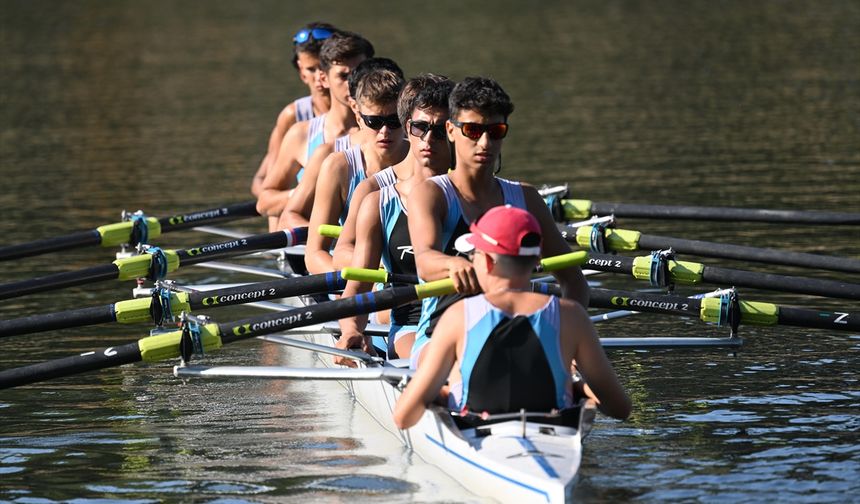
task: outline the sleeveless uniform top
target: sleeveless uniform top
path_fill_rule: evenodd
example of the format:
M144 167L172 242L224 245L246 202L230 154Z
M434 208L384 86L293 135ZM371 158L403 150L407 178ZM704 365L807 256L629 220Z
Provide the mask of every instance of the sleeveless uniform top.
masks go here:
M442 252L448 255L457 255L454 244L457 237L469 232L469 226L463 214L458 194L447 173L429 178L443 190L447 206L447 211L442 226ZM464 296L455 294L447 296L424 298L422 302L422 308L419 326L413 351L413 355L417 355L416 351L427 342L438 319L446 308ZM495 177L503 192L504 204L508 204L518 208L527 209L521 183Z
M364 164L364 160L359 144L347 150L343 151L348 163L347 190L347 196L344 202L342 212L339 218L339 224L342 225L345 223L348 213L351 197L359 183L367 178L366 172L366 168Z
M326 114L322 114L322 115L314 117L309 121L307 143L307 159L310 160L312 154L316 148L324 143L324 127ZM304 167L301 167L297 174L297 182L301 180L304 171Z
M334 146L334 152L342 152L347 150L352 147L349 133L335 139Z
M386 270L393 273L402 274L416 275L417 271L407 223L407 212L400 195L393 184L381 187L379 195L379 215L383 230L382 239L382 261ZM393 325L402 326L416 326L421 313L421 303L417 301L409 304L399 306L392 309L392 319Z
M388 167L373 175L373 177L376 181L379 187L382 188L389 185L395 185L398 181L397 176L393 168L394 167Z
M295 110L295 116L296 122L306 121L315 117L313 106L312 97L309 95L298 99L293 102Z
M572 382L569 364L562 361L559 337L560 316L558 298L552 295L543 307L532 314L512 316L492 305L483 294L465 299L464 312L465 334L464 347L460 368L462 379L461 384L452 384L449 405L459 410L466 408L472 411L495 413L515 412L524 409L528 411L544 411L567 408L573 406Z

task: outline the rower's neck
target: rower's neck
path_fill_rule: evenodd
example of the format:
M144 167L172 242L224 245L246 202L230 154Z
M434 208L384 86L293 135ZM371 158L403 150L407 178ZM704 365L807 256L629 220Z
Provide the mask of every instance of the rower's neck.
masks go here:
M315 115L320 115L329 111L331 107L331 102L330 95L323 92L317 93L311 93L311 101Z
M458 164L453 172L448 176L457 189L463 199L470 201L484 201L493 196L498 192L498 184L495 183L495 178L490 167L479 167L475 168L462 166Z
M331 107L327 113L326 119L325 128L336 136L340 136L347 133L352 129L358 127L354 113L350 107L333 99L331 102Z

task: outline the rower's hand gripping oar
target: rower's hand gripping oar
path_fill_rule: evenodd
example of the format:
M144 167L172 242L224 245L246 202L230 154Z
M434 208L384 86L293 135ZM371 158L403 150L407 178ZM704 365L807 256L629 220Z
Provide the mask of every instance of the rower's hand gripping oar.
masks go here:
M181 250L163 250L153 247L148 249L149 253L131 257L118 259L109 264L8 283L0 284L0 299L8 299L30 294L113 279L124 280L147 278L154 280L162 279L166 273L174 271L181 266L191 265L220 258L244 254L253 251L289 247L304 243L307 237L307 227L249 236L248 237Z
M256 200L210 209L160 218L144 217L101 226L90 230L24 243L0 247L0 261L15 259L86 246L99 245L103 247L111 247L127 244L147 243L147 239L156 238L162 234L203 224L221 222L260 215L256 209ZM143 240L135 241L136 235Z
M579 227L575 230L565 226L560 226L563 236L570 242L575 242L581 247L596 252L671 249L678 253L691 254L699 256L741 260L854 273L860 273L860 260L855 259L736 245L642 234L638 231L611 228L597 225L592 227Z
M226 344L268 334L286 331L295 328L388 309L427 297L438 296L455 292L451 279L444 279L413 286L396 287L276 313L245 319L230 323L211 323L197 326L194 341L203 352L215 350ZM0 371L0 388L8 388L46 380L140 361L153 362L179 357L184 330L180 330L147 337L132 343L32 365ZM550 271L583 264L587 257L586 252L576 252L542 260L543 270Z

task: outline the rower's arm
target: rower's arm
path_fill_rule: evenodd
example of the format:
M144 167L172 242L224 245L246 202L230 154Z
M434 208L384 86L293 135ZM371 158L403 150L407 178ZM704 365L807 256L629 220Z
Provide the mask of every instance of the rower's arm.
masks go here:
M295 107L294 103L290 103L279 114L268 141L267 148L267 152L262 161L258 169L252 182L251 193L257 198L262 190L262 185L269 167L274 163L277 157L280 146L287 131L295 122Z
M340 269L347 266L353 265L353 257L355 246L357 239L357 223L360 211L364 206L364 201L371 193L378 192L379 187L378 183L374 177L369 177L360 183L356 188L352 195L352 201L356 203L350 205L347 216L336 243L333 255L333 264L336 269ZM379 219L378 207L376 213L377 222ZM378 236L382 236L380 231ZM378 203L378 194L376 200Z
M289 190L295 183L296 174L301 167L297 159L297 154L306 143L307 129L307 121L295 125L287 132L281 145L277 159L270 167L263 182L262 189L258 198L257 209L261 215L279 217L284 208L289 197Z
M358 215L356 221L356 243L351 265L356 268L375 269L379 267L382 251L382 236L383 230L379 214L379 191L369 194L364 200L354 200L355 206L359 207ZM367 315L344 318L339 321L342 335L337 346L341 348L350 348L359 343L367 323ZM364 282L348 281L341 297L351 297L363 292L369 292L372 288L372 284Z
M398 428L405 429L415 425L420 419L427 407L439 394L455 363L457 356L457 344L464 331L463 322L463 302L461 301L451 306L442 316L434 332L433 337L422 352L422 361L415 374L396 403L393 414L393 419Z
M566 240L562 237L550 212L542 198L534 187L524 184L523 191L526 202L527 208L537 219L541 225L542 241L542 253L545 258L570 253L571 249ZM578 265L554 272L553 274L558 280L563 293L563 297L575 300L587 308L589 301L589 288L581 269Z
M480 289L471 263L463 257L449 256L442 252L442 232L443 220L447 210L447 203L441 189L430 180L426 180L413 189L408 198L408 207L409 211L408 226L419 277L426 281L436 280L451 277L458 293L477 293Z
M620 419L626 419L630 414L632 407L631 401L620 382L614 369L604 351L594 326L583 307L569 300L560 300L560 325L562 348L567 358L565 362L575 361L578 370L582 375L587 385L596 397L600 411L607 415Z
M334 144L326 143L315 149L304 171L301 179L286 204L279 223L279 229L289 229L308 226L315 198L316 186L323 163L330 154L334 152Z
M329 249L333 239L318 234L319 225L328 224L336 224L343 208L349 167L344 153L334 153L327 158L323 165L318 178L305 253L305 260L308 271L312 273L321 273L333 270L333 264Z

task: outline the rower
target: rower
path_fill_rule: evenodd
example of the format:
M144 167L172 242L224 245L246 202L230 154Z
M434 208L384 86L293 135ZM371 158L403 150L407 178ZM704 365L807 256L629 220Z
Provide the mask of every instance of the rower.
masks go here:
M631 403L603 349L585 309L575 301L529 292L531 272L540 260L542 225L527 211L509 206L500 206L491 209L470 227L471 233L457 239L458 250L471 253L476 278L483 293L457 302L445 311L424 351L423 361L394 407L394 422L400 428L408 428L418 422L428 404L435 399L447 379L449 385L448 406L452 411L470 411L479 413L544 412L575 407L574 385L569 364L574 361L591 390L598 407L604 414L620 419L628 418L631 410Z
M343 224L354 189L363 180L391 165L400 162L407 154L409 147L396 111L398 95L404 84L402 77L388 70L377 70L366 75L359 84L356 98L359 115L363 124L375 132L374 139L343 152L330 155L323 164L317 182L305 253L305 264L310 273L330 272L333 268L330 252L333 239L319 235L317 231L322 224Z
M279 220L278 229L288 229L308 226L313 204L317 179L323 162L332 152L342 152L355 145L363 144L365 140L372 140L377 132L365 126L359 121L357 130L337 138L334 142L324 144L318 147L312 155L304 172L301 180L290 196L289 200ZM358 110L355 97L358 91L358 85L364 76L375 70L383 69L392 71L402 79L403 73L399 66L391 59L372 57L359 64L349 76L348 83L350 94L349 102L352 110L357 114Z
M288 201L291 189L301 177L301 171L316 148L323 143L330 142L357 127L355 116L348 103L349 94L347 79L351 71L360 63L374 54L373 46L365 39L357 34L346 32L336 32L323 42L320 52L321 83L329 90L331 98L331 107L329 111L311 120L297 123L291 127L283 139L277 158L268 171L258 198L257 208L261 215L279 217Z
M251 191L254 196L259 196L268 169L276 159L284 136L291 126L297 122L309 120L328 111L330 107L330 96L327 88L323 87L318 74L319 64L319 52L323 41L331 36L337 29L328 23L312 22L301 28L293 38L293 51L292 64L297 70L301 81L309 88L310 94L288 104L277 117L276 123L270 135L267 153L264 157L252 181Z
M350 207L350 215L357 214L354 223L355 249L351 255L351 266L359 268L376 268L381 260L386 270L393 273L411 275L417 275L407 224L407 197L415 186L432 176L446 173L450 166L451 156L444 125L448 117L448 98L455 83L444 77L431 74L425 74L412 79L405 85L398 101L398 115L409 134L410 154L401 162L387 170L404 173L406 179L391 184L389 177L375 183L382 188L371 192ZM421 302L416 302L392 309L388 342L388 358L409 357L421 309ZM372 352L370 339L363 336L367 315L340 319L341 333L337 346L343 348L361 347L366 352ZM352 296L370 289L370 284L349 281L342 296ZM335 358L335 362L350 365L353 361ZM342 233L335 250L336 257L340 252ZM361 183L370 189L371 177ZM349 221L343 230L350 227Z
M409 138L411 155L406 156L403 161L381 171L361 182L353 194L355 201L363 201L365 197L385 186L409 179L418 168L431 164L441 163L440 151L427 145L423 147L415 144L414 133ZM420 109L444 109L447 119L448 102L436 103L429 92L422 98L422 103L416 104L417 97L426 87L450 81L447 77L426 73L408 80L399 94L397 107L399 118L409 131L419 132L424 125L420 120L417 125L410 124L411 117L416 107ZM333 263L336 269L351 266L356 238L355 234L357 218L361 205L351 205L337 241L333 254ZM450 166L450 145L443 150L449 154L449 159L444 162L446 171ZM439 131L438 126L433 137L437 139ZM415 179L416 183L427 178ZM451 94L449 89L444 95Z
M411 366L416 367L419 362L421 349L429 340L439 317L445 308L460 297L477 293L479 288L473 265L463 257L455 255L454 238L466 232L469 224L490 208L505 204L526 209L536 217L541 226L545 252L549 257L570 252L541 196L532 186L496 177L493 172L500 165L502 142L509 129L507 120L514 107L509 97L497 82L489 78L469 77L455 86L449 100L450 119L446 123L447 136L453 144L456 157L455 169L448 174L432 177L418 185L409 196L409 231L419 277L423 282L449 277L453 280L458 295L424 299L416 340L410 355ZM588 303L588 287L579 267L571 267L553 273L559 281L564 297L576 300L586 307Z

